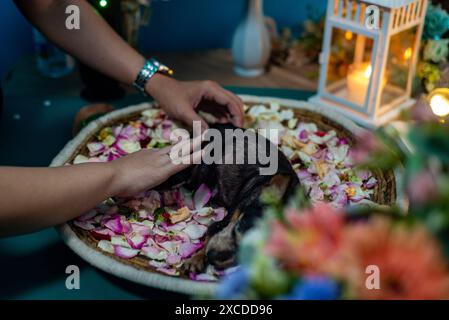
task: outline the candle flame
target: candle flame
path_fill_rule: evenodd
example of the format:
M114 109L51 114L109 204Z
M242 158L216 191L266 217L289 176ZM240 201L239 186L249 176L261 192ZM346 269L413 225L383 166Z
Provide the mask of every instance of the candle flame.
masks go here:
M409 60L412 56L413 52L412 47L411 49L410 47L406 49L404 53L404 58L405 60Z
M352 32L348 30L348 31L345 32L345 39L349 41L353 39L353 34Z
M431 98L430 103L431 108L434 114L439 117L446 117L449 113L449 100L444 97L443 95L437 94Z
M365 73L364 74L367 79L371 77L372 71L372 66L370 65L365 69Z

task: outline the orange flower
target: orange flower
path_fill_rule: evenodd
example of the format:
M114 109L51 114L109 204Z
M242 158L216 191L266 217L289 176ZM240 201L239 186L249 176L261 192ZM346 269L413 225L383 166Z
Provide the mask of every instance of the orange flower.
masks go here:
M347 226L342 244L339 263L340 267L338 271L340 278L347 283L350 296L359 299L449 299L449 274L440 248L436 242L423 227L416 227L408 228L404 226L393 226L390 221L384 218L375 218L366 223L359 223ZM366 268L371 265L379 267L380 289L368 289L365 282L369 274L365 274Z
M287 210L286 215L286 223L284 224L278 221L273 222L271 235L267 245L267 249L269 253L280 261L288 270L300 273L320 273L325 272L331 268L332 259L338 252L342 236L344 224L343 215L328 205L320 203L313 208L300 213L294 210Z

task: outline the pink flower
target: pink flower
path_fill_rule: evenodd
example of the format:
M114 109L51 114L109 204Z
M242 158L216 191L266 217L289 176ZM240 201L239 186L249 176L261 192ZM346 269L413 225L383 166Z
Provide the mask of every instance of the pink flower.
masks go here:
M355 163L362 163L367 162L370 158L371 154L372 154L376 151L381 149L382 145L378 139L373 133L365 130L362 134L357 137L357 142L352 150L351 155Z
M412 204L420 205L428 202L434 199L438 194L438 190L436 181L434 175L429 170L425 170L411 177L407 187L407 193L410 200Z
M286 212L286 225L278 221L273 222L271 235L267 247L268 252L282 263L287 269L298 272L307 272L314 273L321 272L330 267L329 263L334 255L338 253L344 225L343 215L328 205L323 203L319 203L311 209L305 211L301 213L291 209Z

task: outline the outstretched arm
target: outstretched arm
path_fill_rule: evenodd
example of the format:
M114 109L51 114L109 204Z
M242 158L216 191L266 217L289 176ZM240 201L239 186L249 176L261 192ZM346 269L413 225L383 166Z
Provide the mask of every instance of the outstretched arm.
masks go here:
M34 24L52 41L84 63L125 84L131 85L144 64L145 58L125 42L93 9L86 0L15 0L17 5L28 19ZM192 126L192 121L202 121L195 110L203 99L207 100L216 104L227 107L227 116L237 126L243 126L243 103L236 95L209 81L191 82L182 82L157 74L147 83L146 91L158 101L168 114ZM68 5L77 5L80 9L80 30L68 30L65 26L65 21L67 17L65 10Z
M89 210L109 197L114 196L128 197L156 186L163 182L172 175L187 167L189 163L181 164L174 164L170 159L169 155L170 147L158 150L143 150L108 163L91 163L53 168L28 168L0 167L0 237L33 231L63 223L76 217ZM190 150L183 150L183 157L188 157L194 161L198 161L201 157L203 151L197 150L201 143L201 136L193 140ZM188 141L179 144L192 143Z

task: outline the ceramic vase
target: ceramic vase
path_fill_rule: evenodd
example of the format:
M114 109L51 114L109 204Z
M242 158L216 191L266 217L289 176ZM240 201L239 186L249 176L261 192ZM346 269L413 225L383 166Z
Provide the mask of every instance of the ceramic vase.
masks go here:
M232 53L235 65L234 70L238 75L245 77L255 77L263 74L270 57L271 49L270 37L265 22L263 11L263 0L248 0L249 5L247 15L238 27L233 38Z

